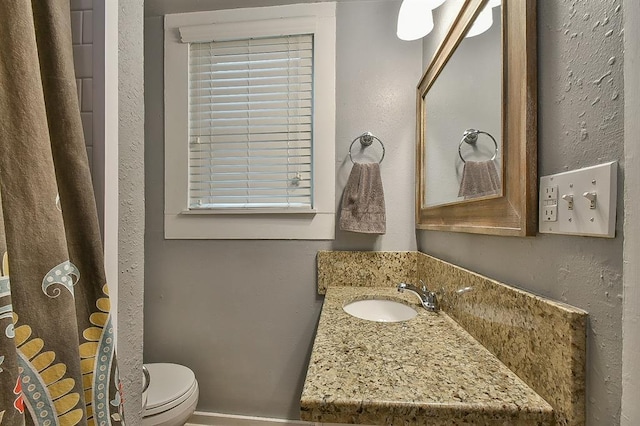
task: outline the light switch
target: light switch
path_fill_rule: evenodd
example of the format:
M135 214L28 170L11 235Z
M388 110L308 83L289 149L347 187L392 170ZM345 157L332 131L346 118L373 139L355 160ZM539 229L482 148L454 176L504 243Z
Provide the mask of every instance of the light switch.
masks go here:
M617 161L547 176L540 177L539 212L539 232L614 238L615 234L617 182Z
M573 210L573 194L564 194L561 198L567 202L567 209L569 210Z

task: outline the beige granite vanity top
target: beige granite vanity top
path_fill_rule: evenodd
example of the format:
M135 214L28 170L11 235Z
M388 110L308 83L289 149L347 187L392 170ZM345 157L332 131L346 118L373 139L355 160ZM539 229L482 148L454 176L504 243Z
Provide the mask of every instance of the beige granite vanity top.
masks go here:
M328 287L301 398L301 418L308 421L381 425L553 425L553 408L447 315L443 312L431 313L420 306L414 294L399 294L394 287ZM342 310L344 303L374 296L394 300L401 300L418 310L418 316L408 321L395 323L380 323L362 320L349 315Z

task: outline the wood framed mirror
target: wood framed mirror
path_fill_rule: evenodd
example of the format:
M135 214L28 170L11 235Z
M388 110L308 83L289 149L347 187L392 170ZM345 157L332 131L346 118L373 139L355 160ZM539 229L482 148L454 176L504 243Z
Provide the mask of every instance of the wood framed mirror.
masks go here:
M495 124L487 123L477 117L467 118L469 110L483 113L487 108L487 99L467 92L459 77L446 77L450 83L444 88L435 85L439 79L444 82L448 64L457 62L467 64L468 71L462 74L467 80L474 81L474 73L482 74L473 64L483 64L476 59L451 59L482 12L495 5L495 0L466 0L418 84L417 95L416 227L420 229L514 236L535 235L537 228L537 92L536 47L536 0L503 0L497 13L499 23L497 41L500 45L495 56L497 82L495 86L486 85L482 80L472 83L479 87L495 87ZM480 161L466 161L462 150L467 148L463 135L466 129L477 129L489 148L486 163L495 161L498 178L493 195L467 196L463 194L463 177L468 180L474 167L480 166ZM461 189L451 195L435 196L440 187L447 187L446 180L455 181ZM462 115L453 106L458 105L451 96L457 90L464 100L465 120L458 119ZM446 116L458 118L450 121L432 112L447 111ZM436 89L447 96L430 96ZM449 133L433 131L438 125ZM446 152L443 157L435 156L436 151ZM434 174L434 165L443 170ZM492 131L483 131L490 126ZM493 194L480 192L476 194Z

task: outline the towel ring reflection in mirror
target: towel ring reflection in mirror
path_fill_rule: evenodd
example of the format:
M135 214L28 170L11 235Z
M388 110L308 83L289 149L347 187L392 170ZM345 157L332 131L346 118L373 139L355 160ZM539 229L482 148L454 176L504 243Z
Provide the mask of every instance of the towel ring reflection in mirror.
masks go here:
M464 133L460 143L458 149L459 156L463 163L467 163L462 154L461 149L464 143L471 145L475 145L477 141L480 134L484 134L488 136L493 141L494 147L494 153L490 160L490 161L494 160L497 156L498 152L498 146L497 142L493 136L489 133L484 131L473 129L467 129Z
M372 145L375 140L381 145L382 151L381 157L378 163L380 164L383 160L385 155L385 147L382 141L370 132L366 132L361 135L355 138L350 145L349 150L349 157L352 163L356 163L353 159L352 153L352 149L356 141L359 141L363 149Z

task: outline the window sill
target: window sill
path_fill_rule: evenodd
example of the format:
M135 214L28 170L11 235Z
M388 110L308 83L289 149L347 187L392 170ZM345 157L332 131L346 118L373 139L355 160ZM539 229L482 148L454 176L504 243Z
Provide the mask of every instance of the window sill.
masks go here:
M306 214L308 215L312 215L317 213L316 209L302 208L201 208L199 209L191 209L180 212L181 215L253 215L257 214L272 215Z
M219 214L197 214L191 213L165 214L165 239L208 239L241 240L271 239L280 240L335 240L335 212L320 212L310 213L307 209L306 214L294 214L286 213L276 214L271 213L235 214L231 213Z

